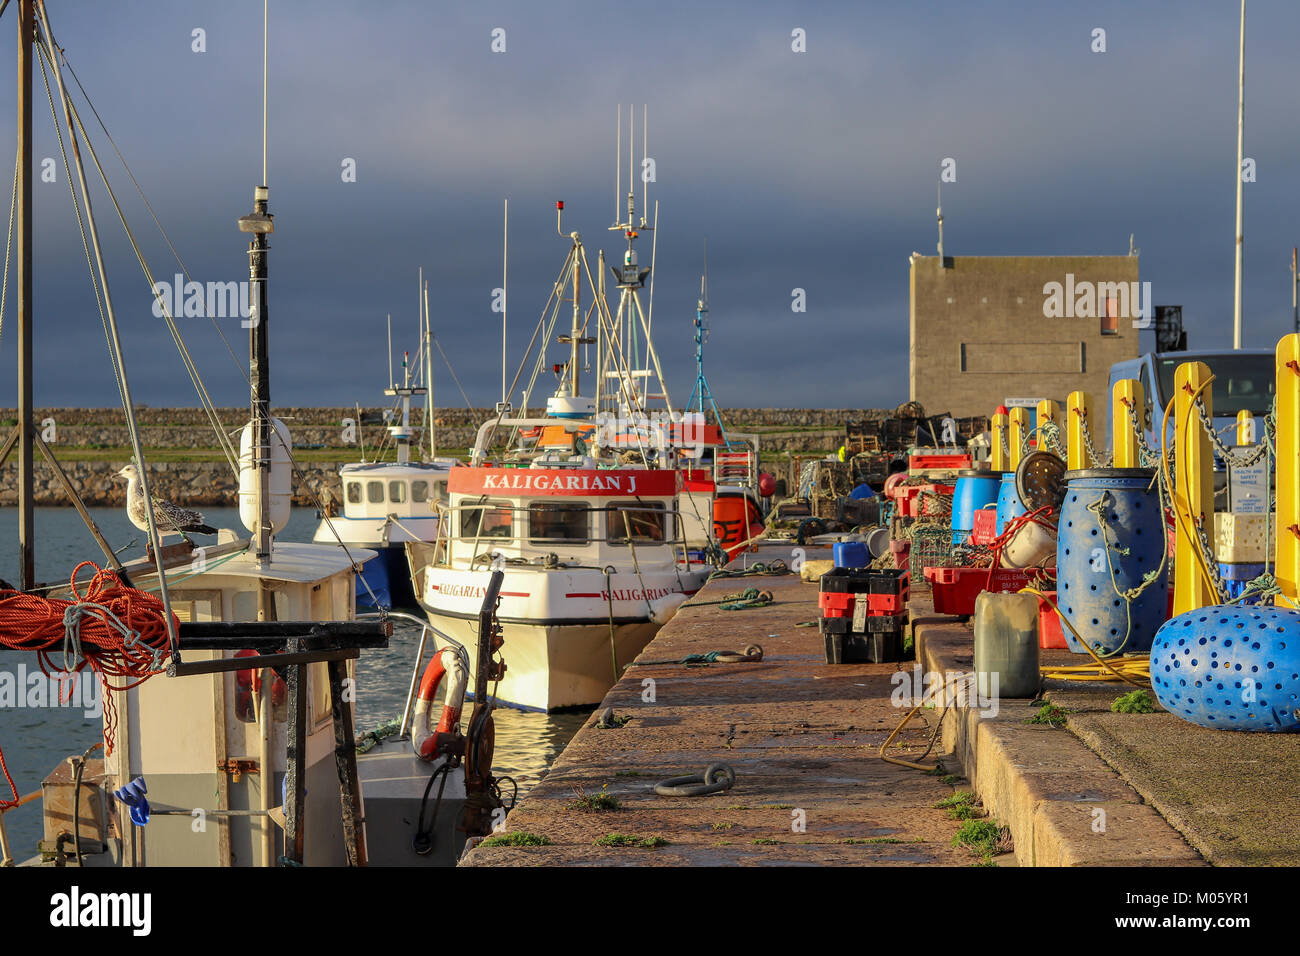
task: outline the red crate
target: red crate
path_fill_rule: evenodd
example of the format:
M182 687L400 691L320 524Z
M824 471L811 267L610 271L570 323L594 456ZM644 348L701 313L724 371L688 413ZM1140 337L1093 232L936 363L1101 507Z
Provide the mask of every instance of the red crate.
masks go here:
M924 568L924 576L931 582L935 613L965 617L973 616L976 597L983 591L1002 592L1016 592L1029 584L1032 576L1040 572L1036 569L938 568Z
M855 595L851 593L839 592L824 592L819 592L819 606L822 617L846 617L852 615L855 602Z
M927 455L909 455L909 470L955 470L971 468L972 463L971 454L929 454Z
M984 508L975 511L973 515L973 529L969 538L969 543L976 545L989 545L996 537L996 508Z
M1040 598L1038 627L1040 648L1047 649L1070 649L1063 631L1063 627L1060 617L1049 602ZM1054 603L1056 599L1056 591L1046 591L1042 593Z

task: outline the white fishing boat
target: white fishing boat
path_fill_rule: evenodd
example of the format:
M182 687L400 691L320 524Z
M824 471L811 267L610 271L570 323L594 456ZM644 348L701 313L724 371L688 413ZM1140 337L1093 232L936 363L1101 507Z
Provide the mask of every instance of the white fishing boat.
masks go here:
M439 507L447 504L447 477L456 460L435 456L430 388L412 383L407 353L403 355L401 384L392 380L390 361L390 385L384 394L397 397L396 421L387 428L395 450L395 461L364 461L351 463L341 466L342 512L327 503L312 540L320 544L336 544L375 551L375 556L364 563L356 584L356 602L359 609L416 607L405 549L407 541L432 541L437 537ZM429 459L413 459L412 450L420 450L420 432L411 422L411 397L425 396L425 430L429 435ZM422 309L421 322L426 360L431 339ZM432 361L426 365L432 383ZM383 448L376 452L376 458L383 458Z

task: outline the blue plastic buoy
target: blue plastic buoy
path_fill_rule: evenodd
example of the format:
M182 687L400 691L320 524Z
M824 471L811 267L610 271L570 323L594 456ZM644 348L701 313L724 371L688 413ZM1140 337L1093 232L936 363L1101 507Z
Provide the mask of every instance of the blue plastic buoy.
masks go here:
M958 472L954 490L951 525L953 532L952 542L959 545L969 537L973 529L975 512L998 501L1001 478L999 473L982 470L967 469Z
M1225 604L1188 611L1169 620L1159 630L1152 645L1150 665L1153 688L1161 705L1178 716L1206 728L1264 732L1300 732L1300 611L1272 606L1241 607Z
M1068 620L1099 654L1148 651L1155 634L1168 615L1167 567L1128 608L1120 595L1141 585L1144 575L1160 567L1166 543L1164 520L1155 488L1148 490L1153 474L1149 469L1109 469L1074 470L1065 473L1066 490L1058 525L1057 558L1058 605ZM1087 652L1067 627L1064 635L1073 653ZM1105 527L1104 536L1098 513Z
M1015 472L1002 473L1000 486L997 496L996 534L1001 535L1008 521L1023 514L1028 510L1022 501L1016 487Z

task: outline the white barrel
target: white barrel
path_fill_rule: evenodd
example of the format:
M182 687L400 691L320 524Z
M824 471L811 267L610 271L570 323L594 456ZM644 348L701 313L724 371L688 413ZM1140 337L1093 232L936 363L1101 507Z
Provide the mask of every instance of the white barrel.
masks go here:
M269 510L273 533L279 533L287 524L290 516L292 489L292 470L290 458L291 438L288 429L281 420L272 417L269 456L271 466L268 484ZM242 523L251 532L257 532L260 520L260 502L258 496L258 474L254 464L254 425L249 421L241 431L239 465L239 510Z

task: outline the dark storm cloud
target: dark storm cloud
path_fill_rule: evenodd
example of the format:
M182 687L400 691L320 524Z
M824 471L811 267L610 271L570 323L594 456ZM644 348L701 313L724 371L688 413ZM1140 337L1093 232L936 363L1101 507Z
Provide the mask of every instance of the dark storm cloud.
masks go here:
M393 313L398 346L414 346L417 266L425 266L436 331L474 402L491 403L500 389L499 318L489 308L500 280L501 198L511 198L510 359L514 368L567 249L555 232L553 200L566 199L565 227L613 254L615 105L649 103L649 151L658 166L649 199L661 202L653 328L675 399L682 402L694 381L692 325L704 237L708 237L713 331L705 364L720 405L893 405L907 396L907 255L935 252L934 202L940 159L955 157L959 178L942 193L948 254L1120 254L1134 232L1157 302L1182 303L1197 346L1230 342L1237 5L1225 2L1065 5L1022 3L687 4L561 3L501 5L306 3L272 0L271 119L273 395L277 404L377 404L386 374L384 314ZM50 2L55 32L196 279L226 281L246 276L245 240L234 229L260 176L260 3ZM1291 119L1293 5L1252 0L1247 35L1247 154L1258 160L1258 182L1246 186L1246 343L1268 344L1289 327L1297 135ZM115 396L62 170L56 184L36 183L39 403L109 405ZM95 196L138 401L188 405L194 400L105 196ZM184 319L182 325L219 405L246 402L242 373L206 320ZM115 160L107 163L158 279L178 270ZM37 109L37 156L58 156L47 111ZM242 363L247 341L236 320L222 325ZM13 368L12 299L0 361ZM13 69L0 70L0 101L13 104ZM1107 29L1107 53L1088 51L1093 27ZM507 53L489 52L492 28L506 28ZM13 147L12 108L0 126L0 149ZM806 29L808 53L791 53L790 30ZM790 312L792 289L806 289L808 312ZM340 181L343 158L357 160L357 183ZM191 30L205 29L207 53L191 52ZM440 404L457 393L442 373Z

